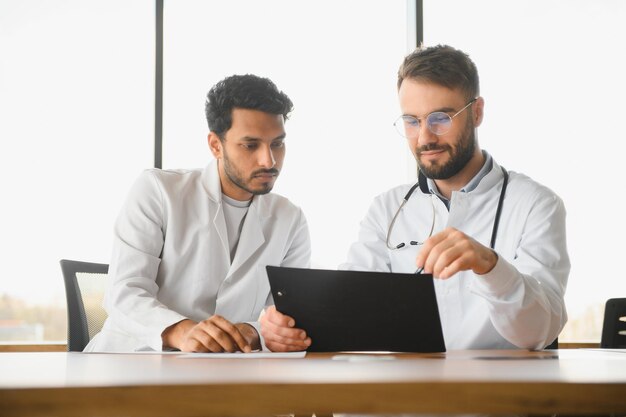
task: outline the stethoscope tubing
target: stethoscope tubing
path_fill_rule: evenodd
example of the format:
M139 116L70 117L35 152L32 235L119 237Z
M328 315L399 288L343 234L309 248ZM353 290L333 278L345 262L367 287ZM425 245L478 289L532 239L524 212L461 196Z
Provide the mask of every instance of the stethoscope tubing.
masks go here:
M389 242L391 237L391 232L399 214L418 186L425 193L431 194L426 185L426 177L420 172L418 175L418 182L413 185L408 191L394 215L387 231L386 246L391 250L396 250L404 247L406 243L401 243L393 247ZM490 248L494 250L504 200L509 180L509 175L507 170L503 167L501 167L504 179L498 202L490 243ZM428 236L430 237L433 233L435 221L435 208L431 198L432 212L432 218L431 229Z

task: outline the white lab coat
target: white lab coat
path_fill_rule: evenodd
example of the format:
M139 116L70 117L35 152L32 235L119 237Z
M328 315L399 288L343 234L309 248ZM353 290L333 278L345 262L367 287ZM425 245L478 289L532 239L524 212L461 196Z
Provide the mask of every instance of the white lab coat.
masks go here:
M250 322L258 329L258 317L263 308L272 301L265 265L308 267L310 262L310 236L303 212L283 197L272 193L254 197L245 219L236 253L231 265L217 161L213 161L203 170L146 170L136 181L116 222L114 233L113 252L109 270L110 283L105 296L104 306L109 316L101 332L91 340L85 351L111 351L162 350L161 335L165 328L186 318L201 322L216 313L233 322Z
M479 276L470 271L461 272L447 280L435 279L435 287L446 345L448 349L519 348L540 349L551 343L558 335L567 321L564 297L570 266L566 245L565 209L562 200L549 189L518 173L511 172L504 202L495 247L499 260L491 272ZM411 273L416 270L415 259L420 247L407 245L410 240L422 241L427 237L432 221L431 198L436 208L434 234L446 227L456 227L484 245L489 246L498 201L504 176L495 160L492 169L470 193L452 192L449 211L441 200L433 195L423 193L418 187L401 212L392 231L391 245L406 241L407 247L395 251L389 250L385 243L388 226L410 185L399 186L380 195L375 199L361 225L358 241L351 246L347 260L340 268Z

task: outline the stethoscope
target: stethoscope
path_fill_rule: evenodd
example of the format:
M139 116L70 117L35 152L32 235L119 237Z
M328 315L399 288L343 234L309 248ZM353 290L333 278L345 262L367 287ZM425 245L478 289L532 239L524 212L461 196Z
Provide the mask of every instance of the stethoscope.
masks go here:
M386 243L388 249L393 250L401 249L407 245L403 242L394 246L390 244L391 233L397 218L399 214L417 187L425 194L431 194L431 193L428 187L426 176L419 170L418 177L418 182L413 185L408 191L391 221L387 232ZM490 249L494 249L504 199L508 183L509 175L506 169L501 167L504 176L504 180L499 199L493 226L490 245ZM428 237L432 236L435 223L435 207L433 199L431 197L432 215L432 221ZM410 241L409 245L420 245L424 242Z

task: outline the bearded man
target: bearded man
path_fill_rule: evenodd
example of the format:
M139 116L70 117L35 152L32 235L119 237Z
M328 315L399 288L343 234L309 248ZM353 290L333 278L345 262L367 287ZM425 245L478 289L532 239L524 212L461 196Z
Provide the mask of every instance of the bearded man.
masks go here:
M376 197L361 225L358 241L352 245L342 269L408 273L423 272L433 275L445 343L448 349L542 349L554 342L567 320L564 298L570 267L566 244L565 208L563 202L554 192L524 175L502 168L489 153L480 149L476 131L483 119L485 102L479 91L479 78L475 64L463 51L444 45L417 49L406 57L398 72L398 93L402 114L394 124L405 138L419 166L418 182L394 188ZM311 343L304 329L293 328L293 320L270 307L261 320L268 348L280 350L301 350ZM406 328L407 333L421 330ZM372 337L376 337L376 329L372 329Z

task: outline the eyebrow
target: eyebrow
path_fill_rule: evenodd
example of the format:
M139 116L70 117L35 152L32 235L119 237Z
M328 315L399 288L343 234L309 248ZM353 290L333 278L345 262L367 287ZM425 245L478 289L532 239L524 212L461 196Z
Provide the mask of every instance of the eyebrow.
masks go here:
M255 137L245 136L241 138L240 139L240 140L248 142L253 142L262 141L263 139ZM286 138L286 133L284 133L270 140L272 141L281 140Z
M444 107L436 109L435 109L430 112L423 117L426 117L431 114L436 112L451 113L456 112L457 110L453 108L449 107ZM409 116L415 118L419 120L420 118L415 115L411 114L403 114L403 116Z

